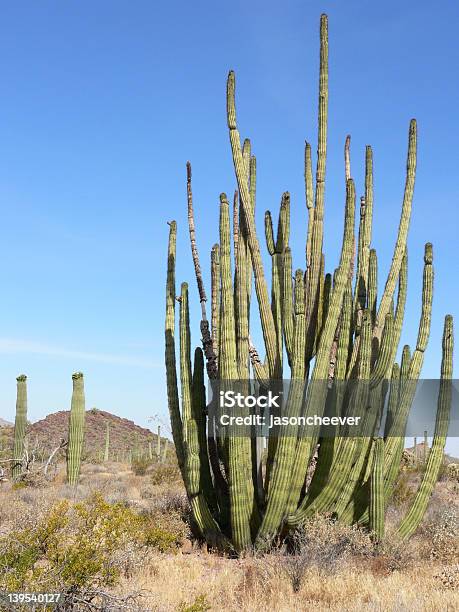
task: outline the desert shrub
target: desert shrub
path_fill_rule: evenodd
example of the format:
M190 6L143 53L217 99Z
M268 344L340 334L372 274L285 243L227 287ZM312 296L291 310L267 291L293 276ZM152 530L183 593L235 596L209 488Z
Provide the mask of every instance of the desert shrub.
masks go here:
M140 488L140 498L149 500L154 498L156 494L155 488L153 484L148 483L144 483Z
M192 603L188 603L182 602L178 607L178 612L208 612L212 608L204 594L201 594L196 597Z
M411 474L414 469L407 469L401 471L394 487L393 492L391 499L392 504L397 507L403 506L405 504L412 498L414 494L414 490L411 484L412 478Z
M440 507L431 517L426 529L426 534L429 539L429 554L431 559L440 561L444 563L456 563L459 556L459 540L458 536L459 528L459 513L456 507Z
M455 482L459 482L459 464L457 463L448 463L450 464L444 466L445 475L447 479L452 481Z
M178 511L173 511L163 512L157 509L154 509L149 512L143 514L142 534L140 538L142 542L145 546L151 546L162 552L171 552L177 550L189 535L189 528Z
M140 458L133 459L131 464L131 468L133 472L136 476L143 476L146 474L147 470L151 464L151 462L148 458L138 457Z
M49 484L49 480L42 471L29 471L31 472L26 472L20 475L19 480L13 484L12 488L15 490L28 487L35 488L43 488Z
M444 589L450 589L455 591L459 591L459 564L443 567L441 571L434 576L441 584Z
M393 572L405 570L411 567L417 555L415 544L411 541L402 540L398 535L396 531L390 531L386 530L384 540L374 547L373 551L374 557L371 561L372 568L378 571L375 573L385 574L389 574Z
M156 512L165 514L174 513L174 512L178 514L184 522L189 522L190 512L190 506L186 493L166 491L155 496L152 507Z
M360 530L355 526L345 526L331 520L327 517L317 516L305 522L302 527L295 531L283 547L272 555L274 564L266 557L267 563L272 565L273 569L287 577L291 583L294 593L299 591L305 575L310 568L314 567L321 573L331 574L350 557L354 555L372 555L373 547L369 535Z
M116 583L123 569L127 551L155 548L161 551L176 549L185 536L187 528L179 516L140 515L122 503L109 504L100 494L93 494L89 499L72 505L68 500L60 501L44 514L0 538L0 591L22 591L61 592L73 596L77 593L95 593Z
M181 482L181 476L180 471L177 465L171 464L156 464L153 466L153 470L151 474L151 480L152 484L156 485L165 484L170 484L178 482Z

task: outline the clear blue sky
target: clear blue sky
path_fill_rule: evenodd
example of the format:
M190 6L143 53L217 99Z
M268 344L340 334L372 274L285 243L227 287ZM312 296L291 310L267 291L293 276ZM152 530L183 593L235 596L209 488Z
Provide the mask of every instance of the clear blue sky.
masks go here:
M341 233L344 185L342 152L345 135L351 133L353 174L361 194L364 144L373 144L375 164L375 245L380 259L382 284L393 246L403 190L408 122L415 115L419 125L419 164L409 245L410 263L408 313L403 342L415 342L420 299L423 242L433 241L436 270L433 328L423 376L438 376L443 314L458 315L458 120L459 93L454 71L459 62L459 5L449 0L440 9L430 2L296 1L168 2L102 0L71 2L46 1L3 4L0 43L0 249L1 253L0 348L0 415L14 419L15 376L22 371L29 376L29 413L32 421L69 405L72 371L85 372L88 407L97 406L146 425L148 415L166 412L163 355L163 318L167 220L175 218L179 224L178 279L190 281L193 299L196 295L186 230L185 162L192 160L198 241L207 279L207 254L217 237L218 195L222 191L232 192L235 186L225 119L225 87L228 68L236 70L239 120L242 135L251 137L258 162L258 209L260 221L266 208L277 209L281 193L288 188L292 194L295 266L303 266L305 215L302 172L304 138L316 145L319 16L324 10L330 17L330 104L328 181L326 191L326 269L334 270Z

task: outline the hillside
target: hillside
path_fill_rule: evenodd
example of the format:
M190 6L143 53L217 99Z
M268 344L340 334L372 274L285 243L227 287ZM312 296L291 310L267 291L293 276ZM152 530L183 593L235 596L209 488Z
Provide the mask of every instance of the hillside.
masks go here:
M157 447L157 435L148 429L139 426L129 419L119 417L105 411L94 409L86 411L86 420L84 454L87 458L97 457L104 451L107 424L109 424L110 438L110 457L115 459L117 454L122 454L128 451L144 453L148 451L148 446L150 441L154 452ZM63 439L67 439L69 411L58 411L41 420L29 425L28 430L29 446L34 447L40 446L46 453L57 447ZM164 445L166 439L162 438L160 444Z

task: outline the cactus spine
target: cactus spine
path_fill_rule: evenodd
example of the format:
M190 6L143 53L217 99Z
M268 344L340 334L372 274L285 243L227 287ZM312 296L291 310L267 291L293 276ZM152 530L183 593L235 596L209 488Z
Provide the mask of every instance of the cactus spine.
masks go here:
M179 397L175 344L175 286L176 222L170 222L166 295L166 364L168 401L175 450L197 526L209 543L240 552L253 547L261 549L274 538L296 528L317 512L331 513L343 523L359 523L371 529L377 542L384 536L384 513L399 471L407 422L430 333L433 290L433 245L425 244L421 309L415 350L404 347L400 365L395 363L405 313L408 261L406 242L410 221L417 160L417 127L414 118L409 125L405 188L390 269L378 301L378 259L372 244L373 195L373 153L370 145L365 148L365 182L360 204L358 239L354 234L356 189L351 170L350 136L346 138L344 150L345 199L343 232L339 265L333 274L326 271L323 251L328 101L328 23L325 14L320 19L320 50L317 161L314 181L310 143L305 144L304 163L307 227L305 251L306 269L294 270L289 242L291 197L287 191L282 196L276 237L271 212L266 212L264 230L267 250L271 259L271 285L269 289L254 217L256 165L249 139L242 141L237 126L234 71L227 78L227 123L237 187L231 207L225 194L220 195L219 241L211 251L211 330L207 324L203 278L199 261L191 189L191 165L187 165L188 228L201 310L201 347L196 348L192 365L188 284L182 283L180 298L180 375L181 393ZM236 380L249 392L254 383L267 390L275 388L289 367L291 383L282 403L282 416L336 415L360 417L362 425L359 436L341 425L333 429L334 436L328 439L319 427L313 427L309 436L302 435L295 424L282 425L278 435L268 435L266 469L262 470L259 432L251 440L237 428L218 436L204 385L204 356L209 378L218 382L220 390L230 389ZM417 527L438 473L437 464L445 432L438 426L417 501L399 528L404 537ZM255 288L264 354L262 358L251 337L251 296L252 280ZM447 380L452 350L452 321L444 335L442 377ZM441 384L438 417L443 425L449 409L445 384ZM234 416L248 416L246 408L236 408Z
M84 440L85 420L85 404L83 375L80 371L72 375L73 387L69 420L68 431L67 464L67 483L75 487L78 484Z
M12 475L13 479L17 479L21 474L25 448L25 440L27 424L27 386L26 382L27 378L24 374L17 377L17 390L16 413L14 429L13 465L12 470Z

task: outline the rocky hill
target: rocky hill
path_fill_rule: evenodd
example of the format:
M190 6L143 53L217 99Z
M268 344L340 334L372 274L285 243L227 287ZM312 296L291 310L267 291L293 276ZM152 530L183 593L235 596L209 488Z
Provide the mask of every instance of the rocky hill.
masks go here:
M129 450L134 454L148 454L150 443L154 454L157 448L157 435L150 430L139 426L129 419L118 417L108 412L96 409L86 410L85 425L85 433L84 454L85 458L97 458L104 453L107 425L109 425L110 450L109 455L111 459L124 458ZM43 449L45 455L57 447L62 441L67 439L68 429L69 411L59 411L49 415L45 418L28 426L27 432L29 447ZM12 436L12 430L3 429L5 435ZM161 448L163 449L165 442L165 438L161 438Z

